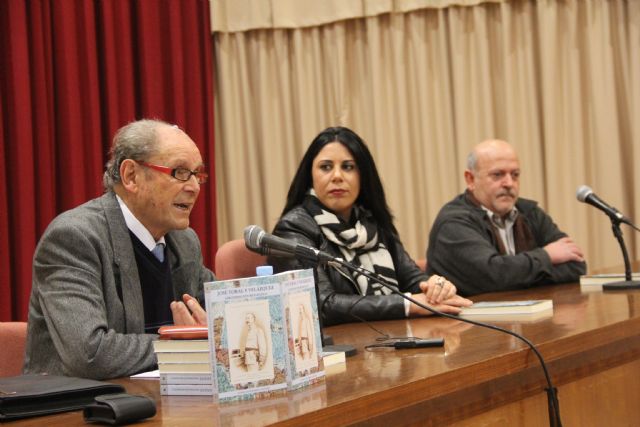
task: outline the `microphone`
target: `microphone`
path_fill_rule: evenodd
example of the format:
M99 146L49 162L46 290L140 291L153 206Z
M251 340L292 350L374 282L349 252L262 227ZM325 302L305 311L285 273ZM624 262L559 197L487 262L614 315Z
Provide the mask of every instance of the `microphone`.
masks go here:
M581 202L589 204L604 212L606 214L614 221L625 223L634 227L634 225L629 219L624 216L615 208L609 205L598 197L591 188L585 185L581 185L577 190L576 197Z
M277 257L292 258L296 258L300 261L310 263L314 265L325 264L331 261L342 261L342 260L318 249L300 244L296 242L281 238L265 232L262 228L256 225L249 225L244 230L244 238L247 249L262 255L272 255ZM322 332L322 317L320 314L319 318L321 333L321 337L324 351L339 351L344 352L347 357L355 355L357 351L352 345L325 345L329 342L333 343L333 340ZM316 285L316 298L318 303L318 307L322 307ZM314 279L317 283L317 277L314 271Z
M640 231L629 219L625 217L616 209L603 201L595 195L590 187L583 185L578 188L576 196L579 201L590 204L606 213L610 217L612 224L612 230L618 242L622 252L625 268L625 280L603 284L603 290L617 290L640 289L640 281L636 281L632 280L631 264L629 258L627 250L620 227L620 223L624 223L629 225L636 230Z
M327 253L312 247L300 244L296 242L281 238L265 232L263 229L256 225L249 225L244 230L244 238L246 247L250 250L258 253L262 255L270 255L288 258L294 257L302 261L306 261L316 264L323 264L336 259L335 257Z

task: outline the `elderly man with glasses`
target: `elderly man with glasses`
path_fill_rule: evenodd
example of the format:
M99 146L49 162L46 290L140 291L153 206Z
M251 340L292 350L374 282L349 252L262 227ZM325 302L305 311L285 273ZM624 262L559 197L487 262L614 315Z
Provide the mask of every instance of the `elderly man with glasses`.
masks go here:
M199 150L190 137L176 126L157 120L140 120L126 125L116 133L103 180L106 191L104 195L60 215L48 226L36 249L33 266L33 283L29 309L29 320L25 364L25 373L43 373L101 379L121 377L154 368L157 362L152 346L158 327L168 324L187 325L206 324L206 314L198 302L203 300L203 283L214 279L213 273L203 266L199 239L189 225L189 215L207 178Z

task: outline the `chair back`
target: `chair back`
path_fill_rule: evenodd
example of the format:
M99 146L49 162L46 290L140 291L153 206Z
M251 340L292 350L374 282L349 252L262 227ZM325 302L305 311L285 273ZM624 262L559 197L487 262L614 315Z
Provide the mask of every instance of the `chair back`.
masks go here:
M253 252L246 248L243 238L224 243L218 250L215 257L215 275L218 280L225 280L256 276L256 267L267 264L266 256Z
M27 329L27 322L0 322L0 347L2 354L0 358L0 377L5 377L21 375L24 361L24 357Z

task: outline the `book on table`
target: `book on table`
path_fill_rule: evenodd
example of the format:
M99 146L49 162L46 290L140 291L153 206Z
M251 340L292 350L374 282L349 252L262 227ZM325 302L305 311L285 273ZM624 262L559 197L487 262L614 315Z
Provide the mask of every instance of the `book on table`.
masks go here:
M520 319L527 320L532 320L553 315L553 301L549 299L543 300L528 300L506 301L487 301L475 302L472 306L463 308L460 314L461 317L476 319L482 318L500 320L516 320Z
M328 352L326 351L322 353L322 358L325 375L329 376L346 371L346 355L344 351L332 351Z
M178 326L174 325L167 325L159 328L158 333L161 340L208 340L208 328L204 325L182 325Z
M160 394L163 395L185 396L202 395L206 395L210 396L214 393L212 384L164 384L160 383Z
M600 287L604 284L615 282L626 281L625 273L615 273L613 274L600 274L584 275L580 276L580 283L581 287L592 286ZM632 272L632 280L636 281L640 280L640 272Z
M322 356L323 363L325 368L329 366L346 362L346 355L344 351L323 351Z
M209 352L209 344L207 339L196 339L192 340L186 339L165 339L163 340L159 340L153 341L153 345L155 353L166 352L174 352L172 353L181 352Z
M158 360L158 364L173 363L210 363L210 357L208 351L200 351L198 352L157 352L156 355Z
M211 366L209 362L201 363L192 363L181 362L177 363L158 363L158 369L160 374L165 373L193 373L206 374L211 372Z
M160 373L159 379L160 385L160 391L161 395L214 395L212 377L209 369L209 373Z
M203 374L204 373L159 373L159 381L161 385L212 385L212 376L211 372Z

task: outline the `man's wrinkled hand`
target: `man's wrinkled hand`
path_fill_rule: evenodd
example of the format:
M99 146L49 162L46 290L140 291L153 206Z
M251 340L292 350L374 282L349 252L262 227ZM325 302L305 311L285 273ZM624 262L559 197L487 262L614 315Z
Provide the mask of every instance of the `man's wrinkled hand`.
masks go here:
M188 294L184 294L181 301L173 301L170 305L172 313L174 324L178 326L203 325L207 325L207 317L206 312L199 304L197 300Z

